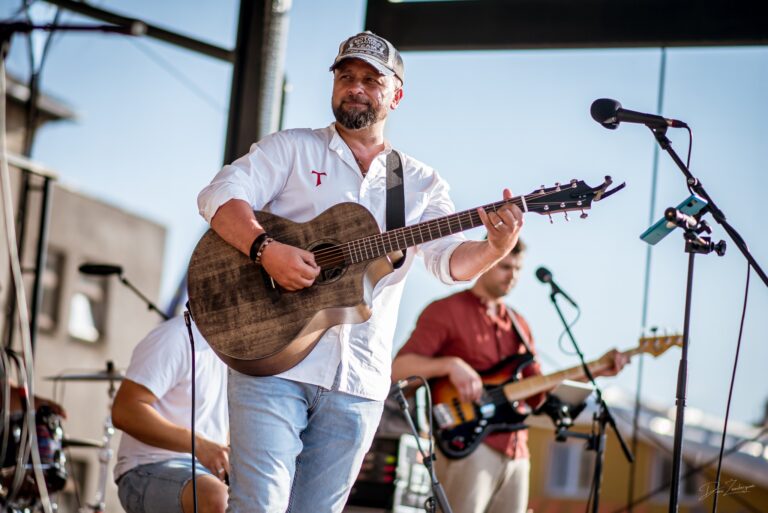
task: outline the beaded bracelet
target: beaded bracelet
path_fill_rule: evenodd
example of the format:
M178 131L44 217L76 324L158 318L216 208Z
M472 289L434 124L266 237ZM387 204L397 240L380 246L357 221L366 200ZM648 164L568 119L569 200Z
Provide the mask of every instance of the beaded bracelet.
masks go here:
M274 242L274 239L268 236L260 246L256 254L256 258L254 259L254 263L258 265L261 265L261 258L263 253L266 248L270 243Z
M261 247L265 240L269 238L269 234L265 231L256 237L252 243L249 252L249 256L252 261L256 261L258 253Z

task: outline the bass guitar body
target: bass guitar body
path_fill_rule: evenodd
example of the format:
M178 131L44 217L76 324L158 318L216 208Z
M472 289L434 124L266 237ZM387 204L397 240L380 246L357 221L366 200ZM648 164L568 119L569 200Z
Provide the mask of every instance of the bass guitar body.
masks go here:
M358 204L344 203L333 207L306 223L297 223L267 212L255 212L258 222L278 241L314 252L317 260L324 259L320 275L311 287L294 292L288 292L276 284L265 271L210 230L201 239L195 249L189 265L188 284L191 312L197 326L211 347L226 364L239 372L256 376L277 374L296 365L312 350L327 329L338 324L364 322L371 316L371 292L378 281L394 269L387 256L357 263L340 249L341 243L381 234L378 225L368 210Z
M440 378L430 383L433 405L433 417L438 427L436 431L436 442L442 453L448 458L455 459L463 458L472 452L487 435L495 431L513 431L526 428L524 421L528 414L519 410L520 405L518 401L510 403L504 398L502 386L518 380L523 368L531 363L533 359L530 354L512 355L488 370L480 373L484 386L483 397L477 402L462 402L457 390L447 378Z

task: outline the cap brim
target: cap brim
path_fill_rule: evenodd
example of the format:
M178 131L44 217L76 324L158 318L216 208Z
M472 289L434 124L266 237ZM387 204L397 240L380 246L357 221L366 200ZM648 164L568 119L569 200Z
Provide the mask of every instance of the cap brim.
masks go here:
M363 61L370 65L382 75L387 76L394 76L395 72L382 64L377 60L366 54L349 53L336 60L329 70L333 71L342 62L349 59L358 59Z

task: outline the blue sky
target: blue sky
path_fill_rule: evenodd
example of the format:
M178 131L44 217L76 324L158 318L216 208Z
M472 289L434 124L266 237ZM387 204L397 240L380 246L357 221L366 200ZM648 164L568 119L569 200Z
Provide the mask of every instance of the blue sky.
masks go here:
M389 120L387 135L398 148L435 167L449 181L458 210L499 200L503 186L519 194L576 177L596 185L606 173L627 184L626 190L594 207L587 220L527 216L524 237L529 247L524 275L509 299L531 322L547 371L577 363L557 347L560 326L545 287L534 279L533 270L544 264L582 308L582 318L573 330L588 357L595 358L611 347L631 348L639 337L646 248L637 236L648 226L654 139L644 126L624 124L616 131L607 131L590 119L589 106L596 97L616 98L629 110L656 111L661 49L618 49L404 53L407 75L404 100ZM165 224L169 230L161 301L168 300L205 225L196 213L195 196L222 164L231 69L228 65L148 39L131 40L118 36L67 35L56 39L42 77L45 91L62 99L79 113L78 121L48 126L39 135L33 157L60 172L63 183ZM687 121L694 133L692 170L750 245L758 261L768 268L768 243L761 216L762 182L768 162L768 129L763 122L768 112L768 47L729 47L668 49L663 115ZM697 257L689 374L689 405L719 416L724 413L747 265L732 243L726 257ZM332 119L330 107L331 77L327 70L341 40L363 28L364 4L361 0L294 0L290 16L286 72L292 87L286 108L286 127L326 126ZM230 48L234 43L238 7L232 0L193 1L105 0L97 4ZM763 366L768 359L768 341L761 321L768 309L768 294L754 274L735 392L733 418L747 422L760 418L768 392ZM671 331L681 331L687 258L683 251L681 234L674 233L654 248L647 324ZM404 343L421 309L431 300L456 290L440 285L417 265L408 282L397 328L396 346ZM679 351L671 351L657 360L646 360L643 394L647 400L673 408ZM683 178L666 154L660 155L655 218L687 196ZM27 73L24 42L16 38L8 68L20 76ZM634 391L637 364L609 383ZM673 146L683 156L687 149L687 134L670 130ZM14 11L22 2L9 0L0 7L0 18ZM716 238L726 238L722 228L713 227ZM467 235L480 239L479 229Z

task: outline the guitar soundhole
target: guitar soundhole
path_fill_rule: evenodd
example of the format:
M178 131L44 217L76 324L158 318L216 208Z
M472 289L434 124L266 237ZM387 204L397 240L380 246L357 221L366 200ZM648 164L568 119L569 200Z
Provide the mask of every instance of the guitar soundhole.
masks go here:
M321 271L314 283L323 284L331 283L341 278L347 268L345 264L343 253L337 242L333 241L319 241L314 243L307 249L315 254L315 260L321 267Z

